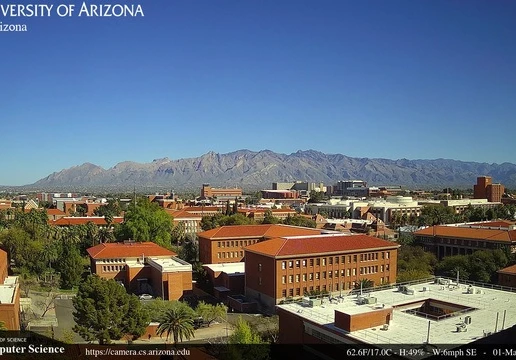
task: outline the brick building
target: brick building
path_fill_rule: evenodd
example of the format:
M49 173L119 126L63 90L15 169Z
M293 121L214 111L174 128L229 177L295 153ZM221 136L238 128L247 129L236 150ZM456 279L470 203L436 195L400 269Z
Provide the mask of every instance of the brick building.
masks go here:
M201 189L201 197L207 198L220 197L241 197L242 195L242 189L236 188L214 188L212 187L208 184L203 184L203 185Z
M17 276L8 276L8 257L6 252L0 249L0 319L8 330L20 330L20 290Z
M316 235L321 234L321 230L295 226L270 224L262 225L246 225L224 226L206 231L199 234L199 249L200 261L204 264L214 264L223 263L242 262L244 258L244 247L265 240L278 237L285 236Z
M498 275L498 284L502 286L504 286L516 288L516 265L513 265L508 267L501 269L497 271Z
M179 300L184 293L192 290L192 265L176 257L177 254L151 242L141 242L126 241L122 243L103 243L87 249L90 258L92 272L103 278L115 280L126 287L129 292L137 294L147 293L165 300Z
M466 224L459 224L437 225L423 229L414 232L415 241L423 246L426 251L433 252L440 261L444 256L462 255L472 254L475 250L496 249L507 247L512 253L516 253L516 226L513 222L503 221Z
M474 198L479 199L488 199L489 202L500 202L504 193L504 186L500 184L496 184L492 183L492 178L488 176L483 176L481 177L477 177L477 183L474 187Z
M49 220L49 224L55 226L68 226L85 225L91 222L92 223L100 227L107 226L107 223L105 217L97 216L73 217L67 216L58 217L56 220ZM116 223L121 224L125 218L122 217L113 217L112 222L114 224Z
M357 283L364 279L372 280L375 285L395 283L397 272L397 250L399 246L395 243L364 235L331 234L333 235L301 236L276 238L251 245L245 248L246 297L257 300L262 306L271 307L288 298L299 298L314 292L337 294L353 289Z

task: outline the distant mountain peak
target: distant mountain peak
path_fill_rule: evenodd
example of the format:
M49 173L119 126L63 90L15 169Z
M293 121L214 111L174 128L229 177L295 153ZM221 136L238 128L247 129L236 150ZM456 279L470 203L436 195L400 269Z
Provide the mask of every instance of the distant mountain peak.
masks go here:
M253 151L244 149L222 154L210 151L200 157L174 160L167 157L156 159L149 163L141 163L126 161L117 164L108 170L91 163L86 163L56 172L28 186L41 188L86 187L97 188L101 187L118 188L140 186L173 188L177 190L200 187L204 183L209 183L213 186L240 186L247 189L263 189L271 187L272 182L299 180L313 182L321 182L331 185L340 180L359 179L367 181L369 185L397 184L413 188L436 187L472 187L478 176L488 174L495 181L510 187L516 186L516 165L511 163L495 164L465 162L447 159L426 160L353 158L342 154L327 154L314 150L299 150L289 155L274 152L270 150Z

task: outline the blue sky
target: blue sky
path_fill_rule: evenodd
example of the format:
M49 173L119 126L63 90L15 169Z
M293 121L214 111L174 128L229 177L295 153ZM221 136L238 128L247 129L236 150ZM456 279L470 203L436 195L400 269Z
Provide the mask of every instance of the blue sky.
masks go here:
M247 0L145 0L135 1L117 0L121 4L142 4L145 18L88 18L82 17L0 18L4 24L27 24L28 33L0 32L0 120L3 146L0 185L19 185L31 183L53 172L87 162L109 168L122 161L148 162L161 157L179 158L199 156L211 150L223 153L245 148L256 151L266 149L284 153L310 149L359 157L424 159L443 158L493 163L516 162L516 117L516 1L441 1ZM64 1L31 1L57 5ZM90 3L117 3L99 0ZM9 0L5 3L31 3Z

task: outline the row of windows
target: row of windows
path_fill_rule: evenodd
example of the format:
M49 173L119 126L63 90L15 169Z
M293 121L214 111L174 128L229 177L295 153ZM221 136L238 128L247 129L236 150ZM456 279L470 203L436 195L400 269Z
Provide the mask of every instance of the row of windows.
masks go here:
M126 259L124 258L118 258L116 259L101 259L100 261L104 262L105 263L125 263L126 261Z
M218 241L217 246L218 248L233 247L238 247L238 246L242 247L257 243L259 241L257 240L239 240L241 241L235 240L231 240L233 241Z
M380 264L380 268L378 266L374 266L360 267L360 275L368 274L372 274L377 273L379 269L380 269L380 272L384 273L384 266ZM388 263L385 266L385 271L389 271L390 268Z
M242 251L235 251L231 252L219 252L217 253L217 257L218 259L233 258L241 258L244 256L244 252Z
M125 271L125 266L123 265L116 265L112 266L103 266L102 269L103 272L114 272Z
M310 281L322 279L331 278L336 277L334 278L339 278L339 270L333 271L327 271L304 274L295 274L295 281L298 282L302 279L302 281ZM354 268L352 269L341 269L340 274L341 277L348 276L356 276L356 269ZM289 283L294 282L294 275L289 275L288 277ZM285 284L287 280L287 276L283 274L282 279L282 283Z
M288 261L288 268L294 268L294 263L296 268L305 267L308 265L312 268L314 265L318 266L322 265L323 266L337 264L341 263L342 264L349 263L355 262L356 263L358 259L358 255L346 255L348 256L322 257L324 258L307 259L291 261ZM378 252L374 253L360 254L360 261L369 261L378 260L379 256ZM381 252L380 255L382 259L389 259L389 251L385 252ZM287 269L287 261L282 261L282 269Z

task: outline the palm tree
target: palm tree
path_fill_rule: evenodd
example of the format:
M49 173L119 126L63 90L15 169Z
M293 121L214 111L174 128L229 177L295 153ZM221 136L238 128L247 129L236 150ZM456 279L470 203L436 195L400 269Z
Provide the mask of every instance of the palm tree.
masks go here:
M166 342L172 332L174 344L178 344L178 340L183 341L184 337L187 341L194 336L194 329L193 310L189 309L186 304L185 306L177 306L166 311L157 329L157 334L161 337L163 333L167 333Z

